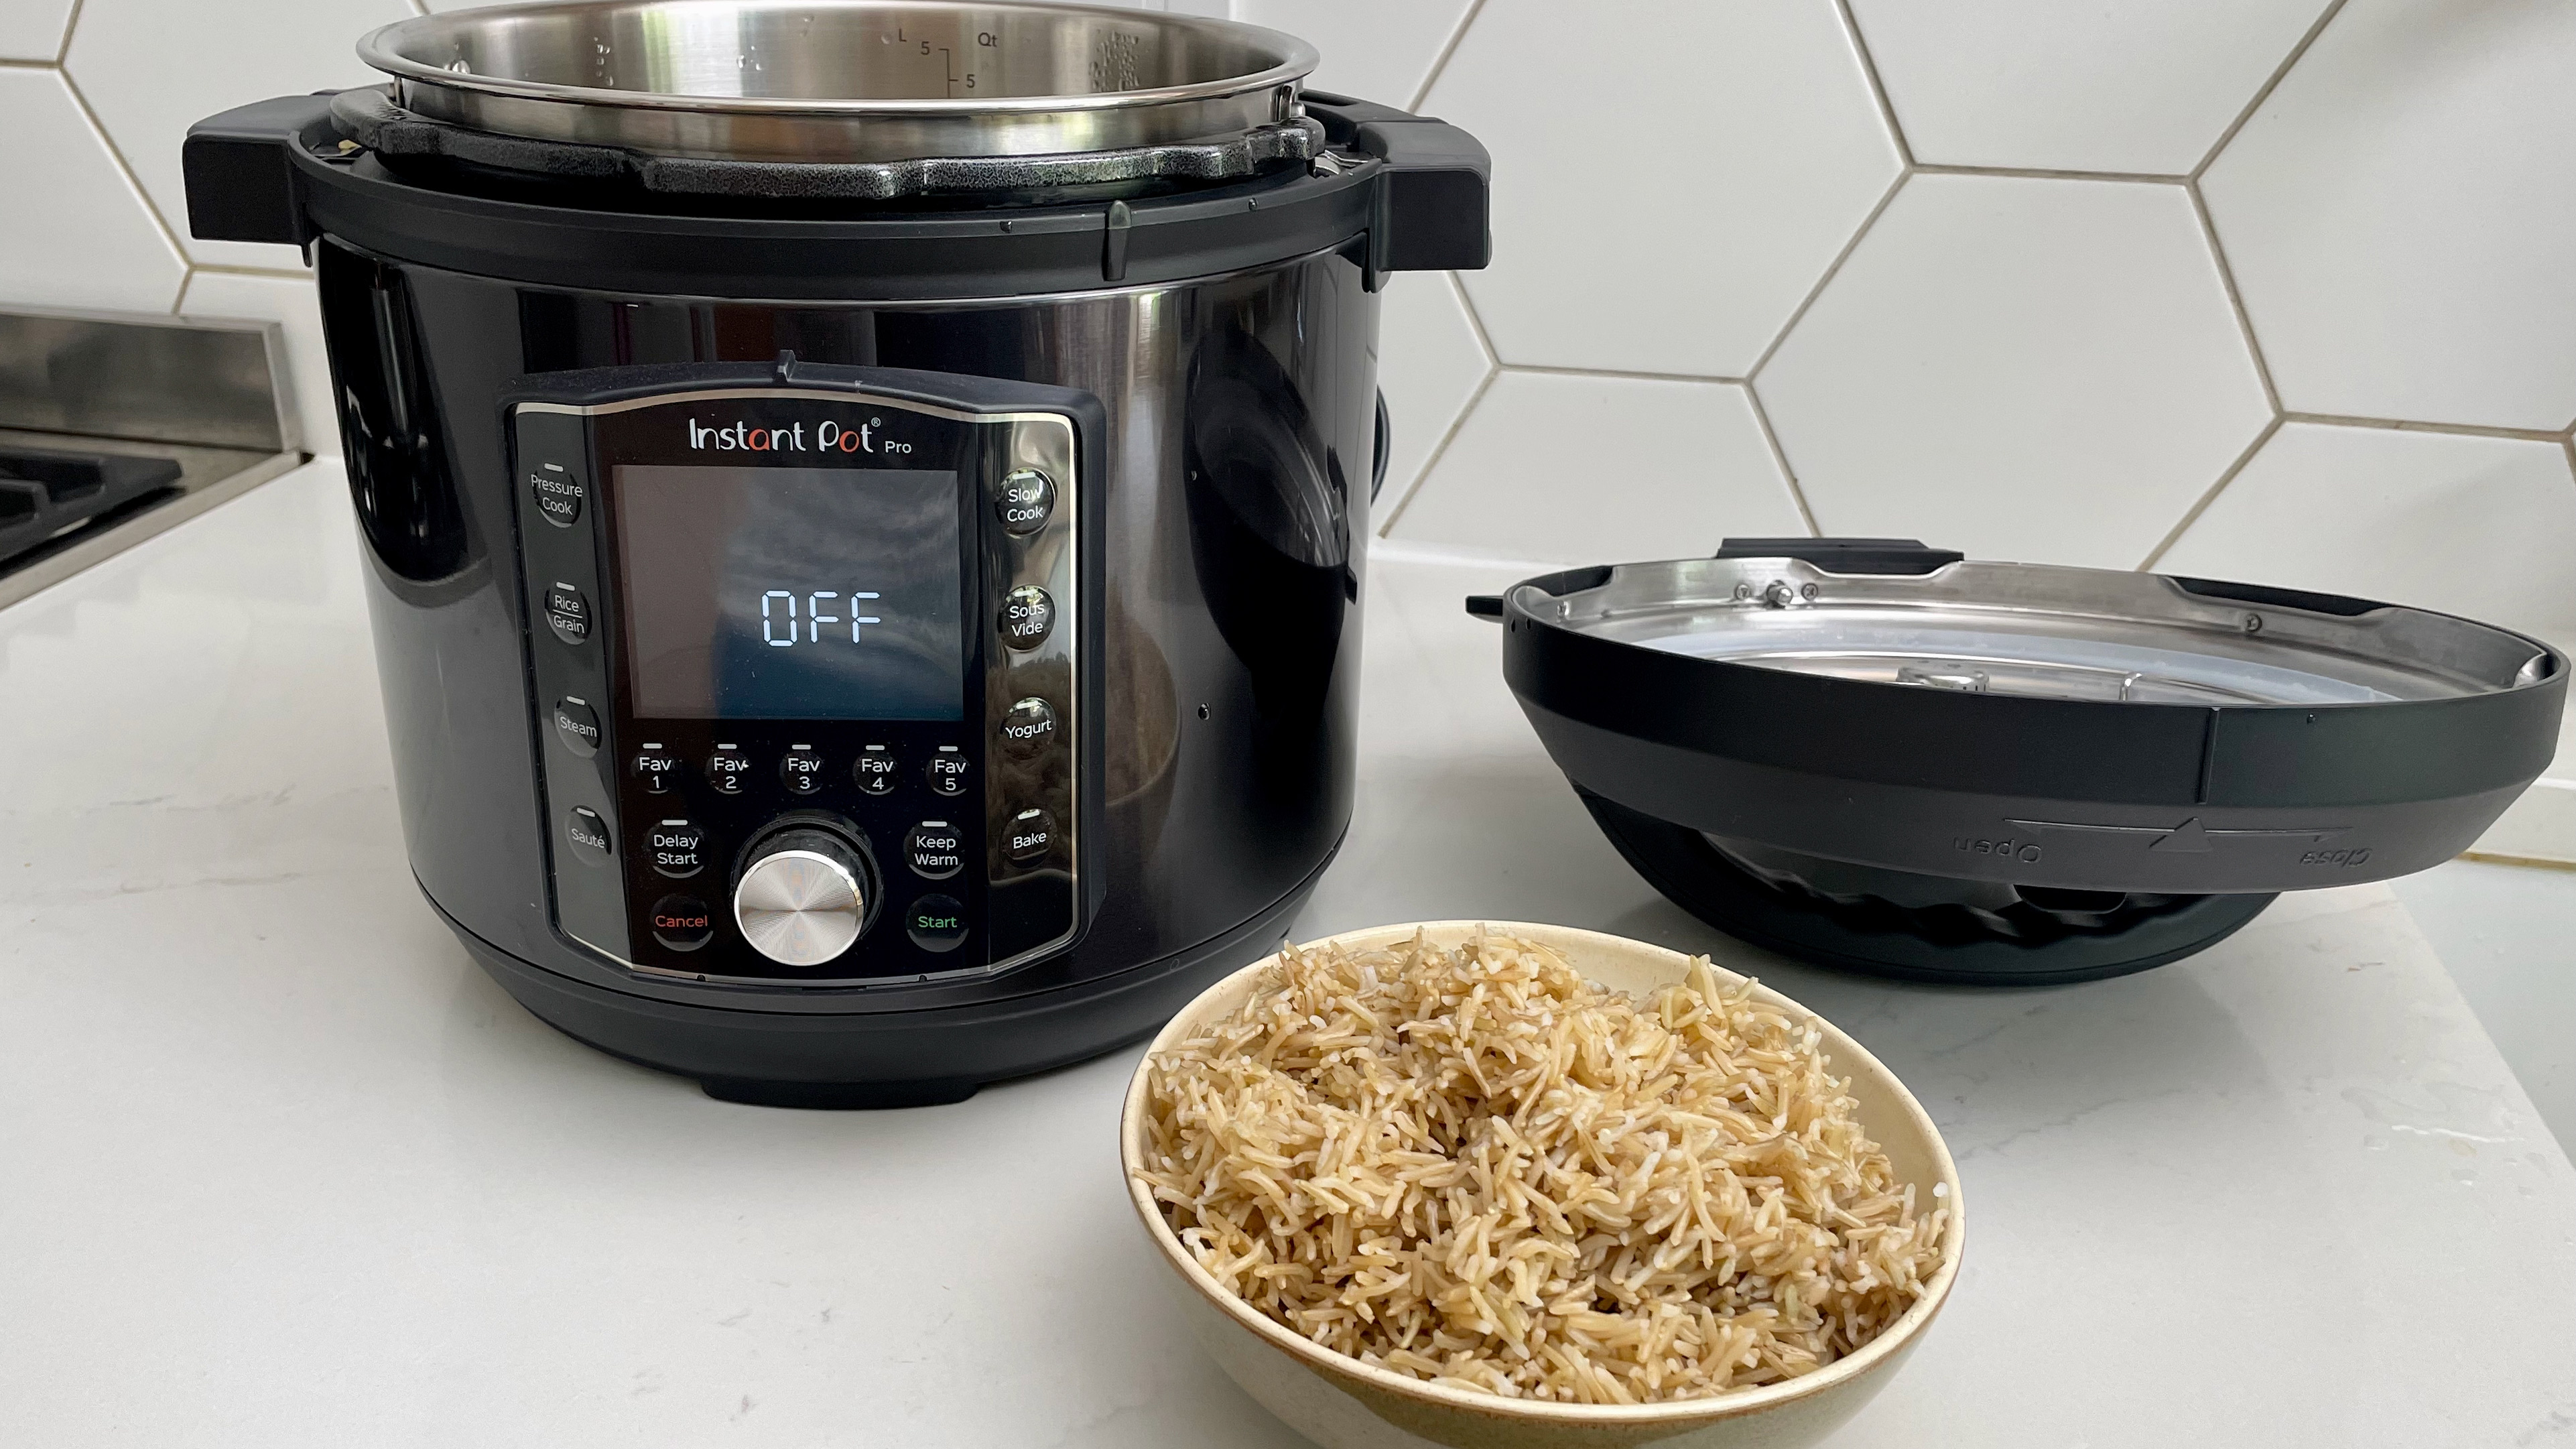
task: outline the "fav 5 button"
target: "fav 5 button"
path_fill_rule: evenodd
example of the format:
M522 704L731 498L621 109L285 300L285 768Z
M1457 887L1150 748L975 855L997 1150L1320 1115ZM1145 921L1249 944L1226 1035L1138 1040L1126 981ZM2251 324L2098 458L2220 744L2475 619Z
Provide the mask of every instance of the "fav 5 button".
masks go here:
M858 788L869 795L885 795L893 789L898 762L892 753L879 744L864 747L853 765L853 779Z
M910 868L925 879L939 880L956 875L964 866L962 834L947 821L924 821L909 832L905 840L905 857Z
M647 830L648 860L654 870L665 877L682 879L697 875L704 867L705 828L686 819L666 819L657 822Z
M751 768L751 761L737 749L729 745L718 745L705 764L705 773L708 783L720 793L732 795L742 793L746 777Z
M609 833L603 818L595 811L586 807L573 807L566 816L565 834L575 856L589 863L600 864L609 860L612 849Z
M558 637L568 644L578 645L585 642L591 630L592 614L588 601L575 585L557 581L548 587L544 597L544 608L549 626Z
M934 754L925 769L929 788L936 794L949 798L963 794L970 765L963 752L954 746L942 746Z
M681 952L693 951L705 945L713 935L711 912L706 904L695 896L671 895L664 897L653 906L649 916L649 925L656 940L668 949Z
M586 499L586 489L580 478L561 462L541 462L528 474L528 482L536 508L549 524L570 529L580 519Z
M1043 808L1029 808L1016 813L1007 824L1003 843L1005 856L1014 863L1028 865L1043 860L1052 849L1055 828L1051 813Z
M1011 589L1004 597L1001 612L1000 627L1004 643L1014 650L1025 651L1039 647L1051 633L1056 618L1056 606L1047 591L1035 585L1021 585Z
M1037 468L1014 470L1004 478L995 501L995 511L1006 532L1014 536L1025 536L1042 528L1050 518L1056 496L1055 484L1049 475Z
M1026 697L1015 702L1003 716L999 729L1000 740L1006 752L1015 758L1029 758L1042 752L1056 738L1057 716L1050 702L1038 697Z
M577 756L588 757L595 755L602 742L602 730L598 714L587 702L577 697L565 696L553 706L552 722L560 738Z
M944 953L955 949L966 938L967 930L962 903L948 896L935 894L922 896L905 912L905 926L910 939L924 951Z
M786 789L797 795L812 795L820 789L824 763L823 758L804 745L794 745L782 758L779 769L781 781Z

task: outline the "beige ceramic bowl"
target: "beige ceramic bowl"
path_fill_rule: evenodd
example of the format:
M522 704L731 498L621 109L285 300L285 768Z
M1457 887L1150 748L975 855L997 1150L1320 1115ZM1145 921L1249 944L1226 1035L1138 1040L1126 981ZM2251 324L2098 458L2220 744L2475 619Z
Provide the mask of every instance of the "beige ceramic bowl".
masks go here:
M1836 1074L1849 1076L1865 1124L1925 1209L1938 1201L1952 1209L1941 1265L1924 1296L1895 1325L1856 1353L1802 1378L1713 1398L1637 1406L1593 1406L1532 1403L1422 1382L1366 1365L1305 1340L1251 1309L1203 1271L1178 1242L1137 1175L1143 1149L1147 1078L1141 1065L1130 1085L1121 1122L1121 1153L1139 1222L1183 1287L1178 1296L1201 1344L1242 1388L1301 1434L1328 1449L1627 1449L1786 1449L1815 1444L1862 1407L1892 1375L1936 1317L1955 1279L1964 1241L1961 1186L1953 1160L1927 1114L1895 1077L1859 1044L1794 1001L1759 987L1759 997L1794 1018L1818 1022ZM1563 927L1495 922L1486 928L1551 946L1590 979L1634 994L1684 979L1688 957L1621 937ZM1153 1051L1165 1050L1200 1024L1236 1009L1275 956L1232 974L1189 1004L1155 1037ZM1333 939L1354 950L1387 947L1411 938L1415 924L1350 932ZM1433 941L1453 945L1479 928L1479 922L1424 923ZM1742 979L1720 968L1721 983Z

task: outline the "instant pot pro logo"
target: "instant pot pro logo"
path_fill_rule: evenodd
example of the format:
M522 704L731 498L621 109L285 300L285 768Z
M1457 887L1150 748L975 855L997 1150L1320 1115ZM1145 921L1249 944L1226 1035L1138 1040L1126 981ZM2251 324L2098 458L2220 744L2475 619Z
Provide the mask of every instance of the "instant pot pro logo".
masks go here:
M884 419L872 417L854 427L832 420L764 426L745 421L709 424L692 417L687 422L689 448L699 451L846 454L875 453L910 454L912 447L883 437Z

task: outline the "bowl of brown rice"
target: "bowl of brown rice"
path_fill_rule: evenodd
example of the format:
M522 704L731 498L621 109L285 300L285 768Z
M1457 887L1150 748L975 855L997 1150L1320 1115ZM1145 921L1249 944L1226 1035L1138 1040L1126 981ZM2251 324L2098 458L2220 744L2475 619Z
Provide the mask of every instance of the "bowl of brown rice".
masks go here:
M1443 922L1373 928L1288 948L1227 977L1183 1009L1155 1039L1125 1098L1120 1145L1132 1201L1197 1338L1231 1378L1291 1427L1327 1449L1539 1448L1782 1449L1818 1442L1876 1394L1934 1321L1957 1275L1964 1239L1962 1188L1952 1158L1922 1105L1860 1044L1787 997L1699 958L1603 933L1535 924Z

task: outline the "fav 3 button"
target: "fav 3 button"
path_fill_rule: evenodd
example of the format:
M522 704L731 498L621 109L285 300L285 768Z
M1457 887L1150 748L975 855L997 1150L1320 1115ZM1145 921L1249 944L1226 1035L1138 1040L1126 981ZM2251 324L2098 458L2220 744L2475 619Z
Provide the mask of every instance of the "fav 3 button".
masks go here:
M693 951L703 946L711 939L713 932L711 913L707 905L696 897L676 894L664 897L653 906L648 920L655 939L668 949L683 952Z
M791 747L781 760L779 772L782 785L793 794L812 795L821 788L824 759L807 746L798 745Z
M587 702L577 697L567 696L558 700L553 709L552 721L559 736L576 755L586 757L594 756L602 743L602 730L598 714Z
M665 877L681 879L697 875L704 867L705 828L693 822L677 818L658 821L647 832L648 859L653 869Z

